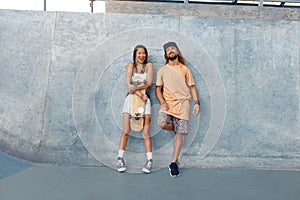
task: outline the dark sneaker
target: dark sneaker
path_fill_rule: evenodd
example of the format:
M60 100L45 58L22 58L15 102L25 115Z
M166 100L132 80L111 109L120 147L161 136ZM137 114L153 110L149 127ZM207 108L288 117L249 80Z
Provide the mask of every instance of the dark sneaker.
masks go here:
M117 164L117 168L118 172L122 172L126 171L126 168L125 163L123 159L123 158L118 157Z
M172 177L176 177L180 175L179 169L177 163L173 162L169 165L170 176Z
M153 162L153 161L151 158L149 161L148 159L145 165L142 170L143 172L149 174L151 171L152 166Z

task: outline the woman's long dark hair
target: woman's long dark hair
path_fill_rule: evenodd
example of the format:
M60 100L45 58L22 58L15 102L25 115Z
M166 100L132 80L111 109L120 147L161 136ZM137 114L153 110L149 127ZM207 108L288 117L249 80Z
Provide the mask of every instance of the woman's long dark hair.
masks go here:
M143 64L147 64L148 60L148 52L146 47L142 45L138 45L134 48L133 55L133 62L135 66L136 64L136 54L138 49L140 48L144 49L145 53L146 53L146 57Z

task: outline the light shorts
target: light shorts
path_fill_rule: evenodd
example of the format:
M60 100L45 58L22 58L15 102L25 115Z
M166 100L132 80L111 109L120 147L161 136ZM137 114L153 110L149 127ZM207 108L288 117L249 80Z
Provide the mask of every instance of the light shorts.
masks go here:
M130 113L130 95L127 95L127 96L124 102L123 109L122 113ZM149 97L146 102L145 109L145 114L151 114L151 103Z
M162 123L173 124L175 133L179 133L185 135L189 134L188 133L188 120L180 119L177 118L171 115L165 114L167 113L159 112L158 117L158 123Z

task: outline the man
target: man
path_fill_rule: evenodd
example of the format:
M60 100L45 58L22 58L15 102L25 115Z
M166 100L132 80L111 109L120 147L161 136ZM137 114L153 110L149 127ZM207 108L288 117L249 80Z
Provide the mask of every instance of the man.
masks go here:
M193 98L193 113L197 116L200 112L200 105L198 97L198 93L195 84L191 71L185 64L184 59L176 43L174 42L168 42L162 47L164 48L166 64L159 69L157 73L156 88L156 94L161 105L158 118L159 125L162 129L169 130L173 130L175 133L173 160L169 166L170 174L173 178L180 175L177 161L183 144L184 135L188 135L188 125L191 95Z

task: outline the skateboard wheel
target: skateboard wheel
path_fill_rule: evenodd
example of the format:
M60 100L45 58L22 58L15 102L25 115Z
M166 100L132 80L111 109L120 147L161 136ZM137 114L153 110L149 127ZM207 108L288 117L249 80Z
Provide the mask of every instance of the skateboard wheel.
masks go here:
M144 80L143 83L146 84L147 82L147 80Z
M133 80L131 78L130 83L131 84L133 84Z
M143 119L147 118L146 117L145 113L144 115L143 113Z
M132 117L132 115L129 115L128 118L131 119Z

